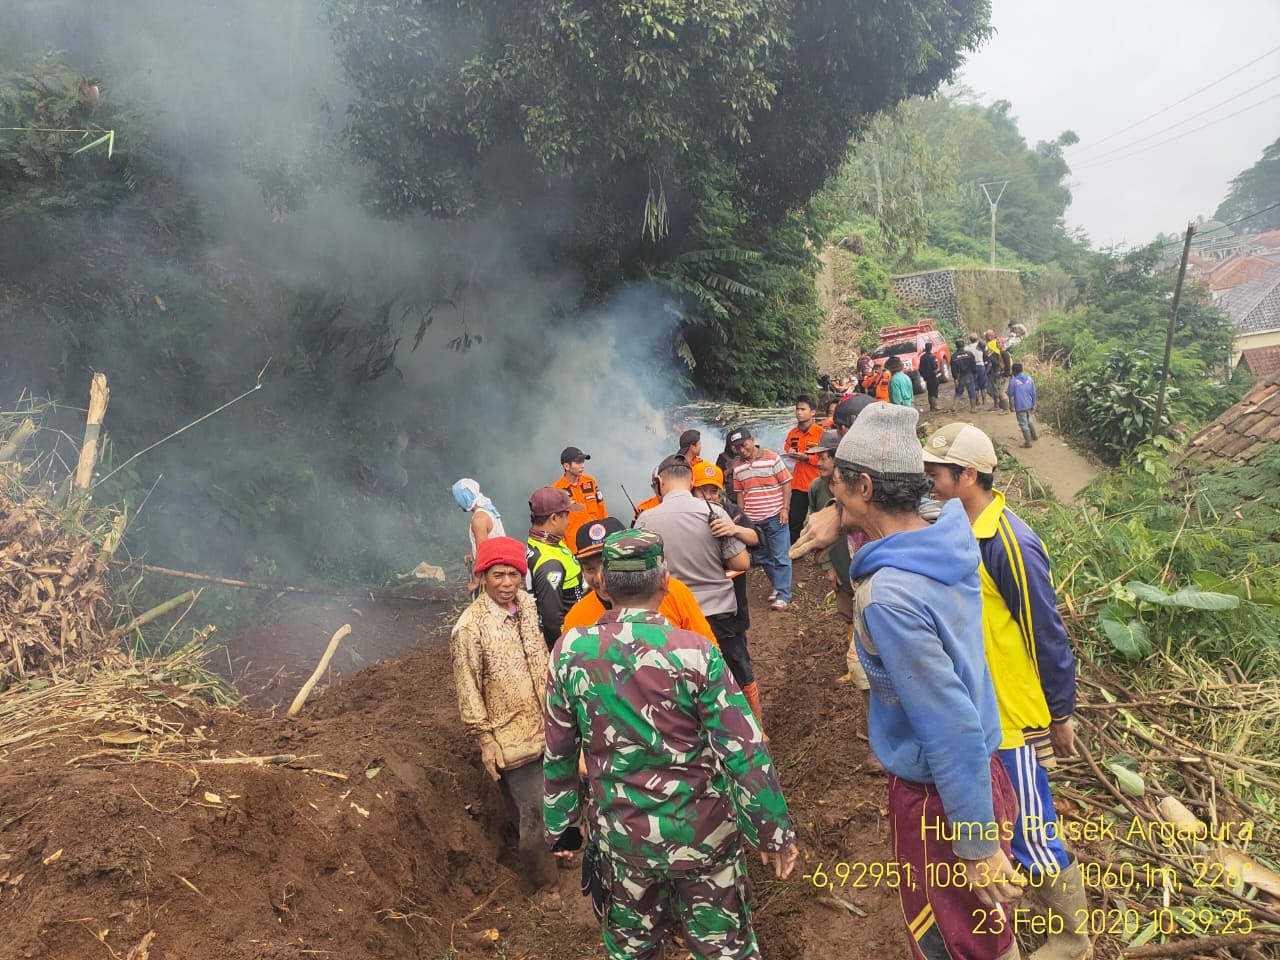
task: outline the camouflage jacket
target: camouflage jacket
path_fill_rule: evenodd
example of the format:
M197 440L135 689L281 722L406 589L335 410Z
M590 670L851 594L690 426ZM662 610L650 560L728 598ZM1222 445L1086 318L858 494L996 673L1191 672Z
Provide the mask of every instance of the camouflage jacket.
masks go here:
M515 615L502 608L482 590L479 597L466 609L452 631L450 645L460 713L464 725L479 745L495 741L503 753L501 767L507 770L536 760L543 751L542 717L547 655L533 598L524 591L517 591Z
M766 851L776 851L795 840L791 819L758 724L718 650L702 636L672 627L660 613L637 609L613 609L594 626L569 630L552 650L547 690L544 818L549 843L580 822L582 815L577 762L580 747L584 750L590 789L590 834L610 856L641 866L691 870L727 853L741 839Z

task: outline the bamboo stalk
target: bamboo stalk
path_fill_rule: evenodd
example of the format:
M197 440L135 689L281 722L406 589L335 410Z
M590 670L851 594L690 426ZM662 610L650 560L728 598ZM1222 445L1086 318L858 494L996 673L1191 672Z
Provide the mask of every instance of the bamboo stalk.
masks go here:
M318 682L329 664L341 640L351 632L351 624L344 624L333 635L326 648L316 669L303 686L289 708L286 715L290 717L296 716L300 711L311 691Z
M151 573L183 579L219 584L226 586L272 592L305 594L324 596L428 602L436 598L369 590L334 590L255 582L163 567L144 563L140 564L128 563L126 565Z
M104 420L109 398L109 391L106 375L100 372L93 375L91 386L89 407L84 438L75 474L75 487L80 490L88 490L91 484L93 471L97 461L101 426Z
M33 419L28 417L24 419L0 448L0 462L7 462L15 459L25 444L37 431L37 427Z
M194 602L197 596L197 591L190 590L161 603L137 616L115 632L121 634L127 634L185 603Z

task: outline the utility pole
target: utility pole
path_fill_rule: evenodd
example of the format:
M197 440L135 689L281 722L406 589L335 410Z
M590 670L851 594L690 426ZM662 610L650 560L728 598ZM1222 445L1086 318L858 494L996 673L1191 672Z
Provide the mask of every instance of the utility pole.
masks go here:
M1159 436L1165 403L1167 383L1170 369L1172 347L1181 293L1189 256L1190 247L1196 228L1194 223L1188 222L1182 255L1173 298L1171 312L1167 328L1160 384L1152 428L1152 437Z
M998 205L1010 180L981 183L980 185L988 201L990 209L990 269L996 269L996 213ZM989 188L999 186L999 192L993 199Z

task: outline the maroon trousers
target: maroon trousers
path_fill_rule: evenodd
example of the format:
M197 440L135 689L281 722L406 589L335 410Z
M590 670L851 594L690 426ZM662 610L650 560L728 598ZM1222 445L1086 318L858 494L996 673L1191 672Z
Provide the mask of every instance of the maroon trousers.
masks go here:
M968 885L967 866L952 852L952 832L955 826L949 823L935 785L909 781L890 775L888 788L891 835L895 857L903 874L899 895L914 960L998 960L1014 946L1014 935L1006 911L989 908L980 902ZM1008 855L1017 807L1016 795L1000 760L993 754L990 765L995 816L1001 832L1001 846Z

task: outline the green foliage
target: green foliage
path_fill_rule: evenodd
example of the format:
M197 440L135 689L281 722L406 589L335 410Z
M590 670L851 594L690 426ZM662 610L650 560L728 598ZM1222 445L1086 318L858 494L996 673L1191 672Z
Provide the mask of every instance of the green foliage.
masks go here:
M1158 264L1158 250L1155 245L1119 258L1097 253L1088 260L1083 286L1084 303L1071 310L1054 312L1042 318L1029 343L1044 361L1063 365L1068 371L1042 391L1041 409L1069 435L1081 440L1111 464L1130 456L1145 442L1166 433L1179 434L1216 416L1241 397L1245 385L1238 381L1221 382L1234 330L1229 320L1210 303L1195 283L1184 286L1171 359L1165 414L1158 426L1154 421L1164 340L1176 275Z
M1215 219L1227 222L1250 216L1267 207L1280 203L1280 138L1264 149L1261 159L1233 179L1228 194L1215 213ZM1251 232L1260 232L1280 228L1280 206L1251 219L1239 229Z
M105 143L99 148L94 144L106 137L114 146L117 138L123 141L135 121L120 109L95 99L98 87L79 74L58 54L48 54L0 72L0 128L22 128L0 130L0 221L19 221L21 230L51 230L49 216L74 208L104 208L125 195L134 186L138 173L132 151L113 151L109 157Z
M1280 468L1280 450L1273 450L1249 464L1221 464L1216 470L1188 473L1129 467L1106 473L1085 490L1086 506L1072 509L1045 503L1020 507L1046 542L1075 621L1086 628L1096 656L1115 654L1126 660L1142 660L1157 650L1176 660L1184 656L1233 661L1251 679L1272 675L1280 666L1280 497L1273 479Z
M678 312L703 332L686 333L698 384L743 399L744 376L713 383L708 372L735 365L723 352L765 344L771 358L743 357L742 369L781 378L763 389L785 395L812 362L792 353L792 343L811 343L812 297L801 292L813 258L799 255L794 238L812 227L808 200L845 156L849 137L870 115L906 97L931 92L987 32L987 0L904 0L888 10L877 0L667 0L586 7L550 0L522 4L422 2L418 0L327 0L345 71L359 94L348 112L351 144L372 171L368 202L390 217L421 210L445 218L491 215L518 223L547 241L557 261L584 274L587 301L603 299L620 280L657 276L682 298ZM713 272L682 257L729 249L755 251L760 263L728 258L732 268Z

